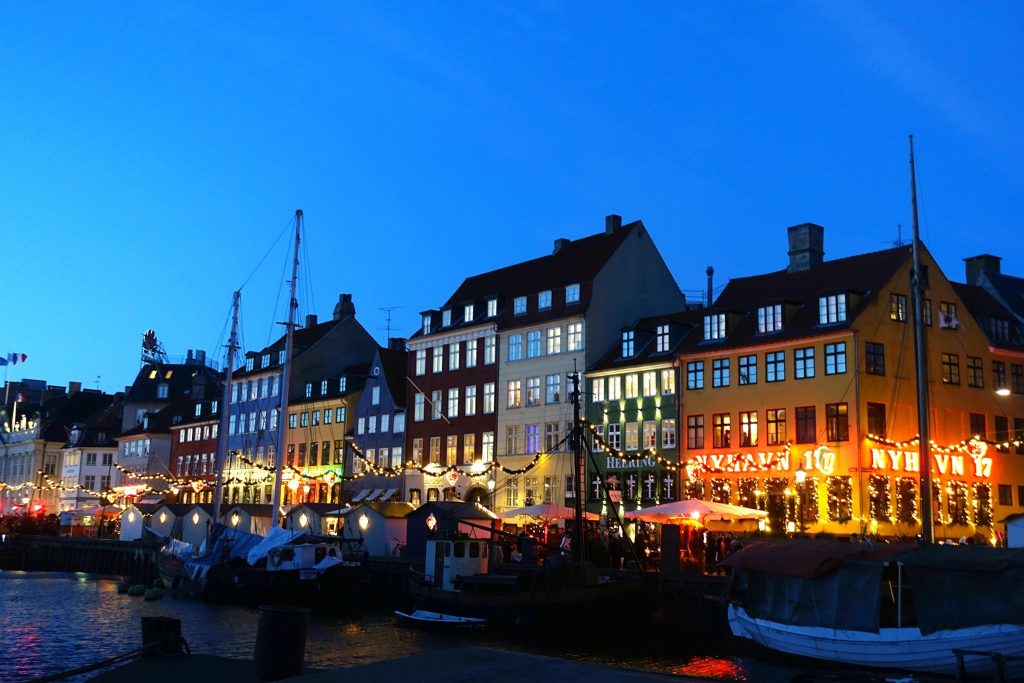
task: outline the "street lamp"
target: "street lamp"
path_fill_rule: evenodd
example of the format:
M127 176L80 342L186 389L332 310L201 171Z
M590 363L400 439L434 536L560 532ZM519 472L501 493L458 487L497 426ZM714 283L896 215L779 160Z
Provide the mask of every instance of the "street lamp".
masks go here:
M1007 387L999 387L995 392L998 396L1005 397L1011 395L1011 390Z
M798 529L802 532L804 528L804 515L803 511L806 476L807 472L800 467L795 473L795 480L797 488L797 492L798 498L797 503L797 511Z
M487 481L487 486L489 493L489 507L493 512L494 508L494 493L496 485L496 481L492 478Z

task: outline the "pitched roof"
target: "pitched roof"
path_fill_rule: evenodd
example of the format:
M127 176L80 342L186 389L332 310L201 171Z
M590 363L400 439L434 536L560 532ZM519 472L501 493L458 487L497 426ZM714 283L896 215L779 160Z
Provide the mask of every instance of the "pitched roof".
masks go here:
M404 408L405 404L408 352L395 350L381 347L378 351L383 374L392 399L396 408Z
M693 309L644 318L623 329L634 331L634 355L627 357L622 356L623 346L621 339L617 339L609 349L589 370L593 372L618 368L625 368L660 362L672 362L678 350L693 329L699 326L706 311L702 309ZM669 347L664 351L657 351L657 326L669 324Z
M120 438L149 434L169 434L171 426L180 422L188 413L188 409L192 404L192 400L188 395L180 396L171 403L155 413L148 414L148 424L146 420L121 433Z
M983 274L999 298L1006 306L1010 308L1014 315L1020 319L1024 319L1024 278L987 271Z
M84 390L71 395L58 397L44 402L40 408L40 413L42 417L40 437L47 441L67 443L68 429L75 423L84 421L98 412L107 408L113 403L115 396L92 390Z
M687 352L723 349L802 338L849 327L865 307L911 256L911 246L901 246L880 251L867 253L824 262L802 271L792 272L784 270L756 276L731 279L708 312L727 313L727 337L723 340L703 341L703 330L690 334L683 346ZM819 324L818 298L831 293L856 293L863 297L858 304L850 302L846 321L825 326ZM784 326L781 331L765 334L757 333L757 307L775 303L784 304Z
M77 447L110 446L116 446L116 441L112 438L120 431L123 407L123 395L115 393L109 405L89 416L86 420L69 425L69 440L65 442L64 448ZM80 435L75 443L70 443L70 430L76 427L79 429ZM104 438L100 439L101 434Z
M391 502L367 501L357 505L353 511L359 507L368 507L384 517L395 519L404 518L416 509L411 503L405 502Z
M1001 348L1019 350L1024 346L1024 336L1013 313L1006 308L988 291L980 286L958 283L951 283L958 296L963 302L969 312L986 335L992 345ZM1006 321L1010 338L1002 339L997 338L992 322L996 320Z

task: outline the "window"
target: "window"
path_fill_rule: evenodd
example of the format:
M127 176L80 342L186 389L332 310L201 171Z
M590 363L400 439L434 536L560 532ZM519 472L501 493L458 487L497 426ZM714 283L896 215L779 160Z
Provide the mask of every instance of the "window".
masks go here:
M339 393L345 393L347 389L347 377L343 376L339 378Z
M880 403L868 402L867 405L868 433L873 435L885 437L887 433L887 419L886 406Z
M525 426L526 444L526 452L532 454L540 453L540 428L538 424L528 424Z
M643 422L642 428L643 446L644 449L655 448L657 447L657 422L653 420L648 420Z
M357 421L357 434L361 434L365 433L365 417L359 417Z
M509 425L506 430L506 454L511 455L519 453L519 447L518 443L519 435L519 429L518 425Z
M826 404L826 420L827 440L831 442L836 441L849 441L849 428L848 403L834 403L832 404Z
M785 380L785 352L783 351L765 353L766 367L766 382L780 382Z
M443 369L443 355L444 349L443 345L432 348L432 373L440 373Z
M984 387L983 374L983 369L982 358L967 356L967 360L966 364L967 374L968 386L973 387Z
M559 449L561 445L560 432L560 423L556 422L550 422L545 424L545 452L553 452Z
M446 309L442 311L442 327L447 327L451 325L451 309Z
M487 301L487 307L486 311L487 313L487 317L493 317L497 315L497 299L492 298Z
M518 478L514 477L509 477L505 483L505 503L506 507L519 507L519 489Z
M605 400L605 394L604 389L605 385L603 377L591 380L591 399L592 403L603 403Z
M377 432L377 415L372 415L367 418L368 428L368 433L372 434Z
M447 417L452 418L458 417L459 413L459 398L460 390L457 388L452 388L448 390L448 394Z
M162 383L157 386L157 399L164 399L168 398L169 392L169 387L166 383Z
M814 347L807 347L805 348L799 348L794 350L794 377L797 379L813 378L815 374L814 359Z
M583 349L582 322L577 322L575 323L569 323L567 327L567 351L578 351Z
M495 410L495 383L491 382L483 384L483 408L482 412L485 414L493 414Z
M779 331L783 329L782 308L782 304L774 304L757 308L757 333L764 334Z
M550 309L552 300L552 293L549 289L538 293L538 309L543 310Z
M562 339L562 331L560 327L548 328L546 332L547 340L547 351L548 355L561 353Z
M653 371L649 371L642 374L642 389L644 397L652 397L657 395L657 372Z
M451 466L456 464L458 456L458 435L449 435L446 440L445 464Z
M675 448L676 444L676 419L662 419L662 448Z
M608 401L616 401L622 399L621 388L621 377L608 377Z
M510 335L508 339L508 361L517 361L522 359L522 335L517 334L515 335Z
M656 331L656 352L661 353L667 352L669 349L669 342L670 338L669 331L669 324L662 324L657 326Z
M958 354L942 353L942 382L946 384L960 385L959 364L959 359Z
M813 443L817 441L816 426L816 411L814 406L796 407L796 427L797 431L796 438L796 443Z
M690 390L702 389L704 386L704 361L693 361L687 363L687 389Z
M305 390L304 394L306 398L311 398L312 394L312 383L307 383L305 386Z
M706 341L720 340L725 338L726 334L725 325L725 313L718 313L716 314L708 314L704 316L704 335L703 339Z
M580 284L571 284L566 287L565 292L565 304L571 304L578 303L580 300Z
M545 403L560 403L560 375L556 374L546 375L545 382L546 388Z
M1005 416L998 415L994 417L995 441L1002 443L1009 441L1009 419Z
M1013 420L1013 438L1019 441L1018 445L1016 447L1016 454L1024 454L1024 442L1020 441L1024 436L1024 418L1019 418L1015 417ZM104 462L105 465L110 463Z
M514 298L514 315L516 316L525 315L526 311L526 297L524 296Z
M969 416L969 427L971 435L984 439L987 435L986 417L984 414L970 413Z
M786 414L785 409L766 409L767 445L781 445L786 443L787 437Z
M270 363L270 354L266 353L262 355L261 362L261 367L264 368L269 367Z
M932 311L931 300L925 297L922 301L922 309L923 319L926 326L932 326Z
M757 411L739 412L741 430L740 441L740 446L752 447L758 445L758 415Z
M730 385L730 359L725 358L723 359L717 359L713 360L713 387L717 388L722 387L726 387Z
M371 391L371 405L379 405L380 401L380 386L374 386Z
M465 366L468 368L477 367L477 358L478 340L473 339L466 342Z
M346 413L347 411L345 407L338 407L335 412L335 422L339 424L344 424L346 420Z
M825 375L842 374L846 373L846 344L844 341L825 345Z
M676 392L676 384L675 379L676 375L674 369L664 369L660 371L661 379L661 391L662 395L674 395Z
M398 412L394 415L393 428L393 432L397 434L405 431L405 412Z
M507 386L507 407L512 408L517 408L521 407L521 380L509 380Z
M422 334L426 335L431 333L431 316L428 312L428 314L423 314L422 319Z
M890 294L890 319L894 321L906 322L907 318L907 296L900 294Z
M276 397L279 392L280 376L274 375L271 379L271 388L270 395Z
M998 341L1010 341L1010 326L1008 320L1000 318L992 318L989 320L991 333L993 338Z
M492 462L494 459L494 432L484 432L482 435L482 441L481 458L483 462Z
M418 376L423 376L426 372L426 349L418 349L415 353L415 374Z
M625 426L625 450L630 451L634 451L638 450L639 444L639 424L636 422L627 422Z
M994 388L998 389L1007 387L1006 374L1006 364L1002 361L992 361L993 379Z
M527 358L533 358L541 356L541 333L538 329L527 333Z
M731 444L731 417L729 413L723 414L713 414L713 448L728 448Z
M496 336L492 335L484 338L484 364L487 365L494 364L496 359Z
M460 349L461 345L458 341L449 345L449 370L458 370L460 367Z
M616 450L621 449L621 425L618 423L612 423L608 425L608 431L607 429L608 437L607 442L609 447Z
M940 302L939 309L939 329L958 329L959 323L957 316L957 308L955 303L945 302Z
M316 410L311 412L312 420L312 426L318 426L320 423L320 411ZM266 411L260 411L260 428L265 430L266 416Z
M476 441L474 433L463 434L463 463L472 463L476 458L476 454L475 443Z
M865 364L867 374L881 375L885 375L884 345L879 343L866 342L865 349Z
M1004 506L1013 506L1012 486L1008 485L998 484L998 504Z
M423 393L416 393L414 401L414 422L420 422L424 420L425 410L425 397Z
M286 353L286 351L282 349L278 353L278 363L279 365L283 365L285 361Z
M629 399L636 398L639 394L639 379L638 375L634 373L635 374L629 374L625 376L625 398Z
M464 307L464 322L469 323L473 321L475 316L474 313L474 304L466 304Z
M749 385L757 383L757 358L755 355L739 356L739 385Z
M634 331L622 331L621 353L622 357L626 358L634 356L634 339L635 335Z
M477 401L477 387L473 385L471 386L467 386L465 390L465 410L464 415L468 417L476 415Z
M435 390L431 392L432 421L441 419L441 412L442 390Z
M824 296L819 298L819 324L822 325L839 323L847 320L847 313L846 308L847 302L845 294Z
M1013 392L1019 394L1024 393L1024 366L1017 364L1011 364L1011 370L1012 384Z
M704 449L704 415L689 415L687 418L687 449Z
M526 379L526 406L536 406L541 404L541 392L540 377L534 377Z

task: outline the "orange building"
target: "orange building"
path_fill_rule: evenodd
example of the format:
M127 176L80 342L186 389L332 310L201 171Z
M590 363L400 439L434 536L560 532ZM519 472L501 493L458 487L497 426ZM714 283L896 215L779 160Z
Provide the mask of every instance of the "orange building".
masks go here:
M912 537L920 533L920 461L917 444L917 401L912 302L910 295L911 248L906 246L824 262L824 229L811 223L789 228L790 264L785 270L730 281L677 357L684 389L680 420L687 475L684 486L688 495L768 510L766 530L778 534L797 531ZM928 278L924 306L932 446L929 459L933 481L937 539L979 535L993 540L1007 515L1024 510L1024 450L1014 442L1024 431L1024 342L1016 318L982 287L949 282L925 248L921 251Z

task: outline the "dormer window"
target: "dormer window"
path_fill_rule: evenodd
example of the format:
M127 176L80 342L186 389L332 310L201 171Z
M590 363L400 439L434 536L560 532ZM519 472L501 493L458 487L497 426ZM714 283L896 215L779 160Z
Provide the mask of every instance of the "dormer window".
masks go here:
M526 311L526 297L524 296L522 297L516 297L514 300L514 315L518 316L521 315L525 315Z
M279 365L283 365L285 363L286 355L286 351L284 350L280 350L278 354L278 361Z
M164 399L168 398L169 392L169 387L166 383L162 383L157 386L157 390L156 394L158 399Z
M993 339L1000 341L1009 341L1010 335L1010 328L1008 320L999 318L990 318L990 327Z
M98 432L96 435L96 444L105 444L107 441L107 432Z
M218 401L215 400L211 402L211 414L216 414L218 411Z
M565 300L566 304L571 304L578 303L580 299L580 284L571 284L566 287L565 294Z
M782 308L782 304L774 304L757 308L757 330L759 334L765 334L783 330Z
M622 357L626 358L634 356L634 339L635 335L634 331L624 331L622 334Z
M201 415L201 409L202 411L201 404L197 403L195 407L195 416L198 417Z
M464 308L464 322L468 323L472 322L475 316L474 313L474 304L467 304Z
M312 394L312 383L307 383L305 386L305 398L311 398Z
M497 303L498 303L496 298L492 298L487 301L487 317L493 317L497 315Z
M422 335L430 334L431 330L431 318L430 314L424 314L422 318Z
M847 296L844 294L830 295L819 297L819 324L824 325L845 322L847 319Z
M246 364L245 365L246 371L252 371L254 368L254 358L249 356L246 360Z
M345 393L347 386L347 378L343 376L339 378L339 393Z
M322 396L326 396L328 392L328 380L325 379L321 381L320 394Z
M442 311L442 327L447 327L451 325L451 309L446 309Z
M725 339L726 333L726 317L724 313L714 313L705 315L704 320L704 341L709 341Z
M261 367L266 368L270 366L270 361L271 357L269 353L265 353L262 357L261 362Z
M657 325L656 336L656 351L660 353L668 352L669 348L669 341L670 337L669 332L669 324Z
M538 293L538 309L543 310L550 309L552 301L552 294L551 290L546 290Z

